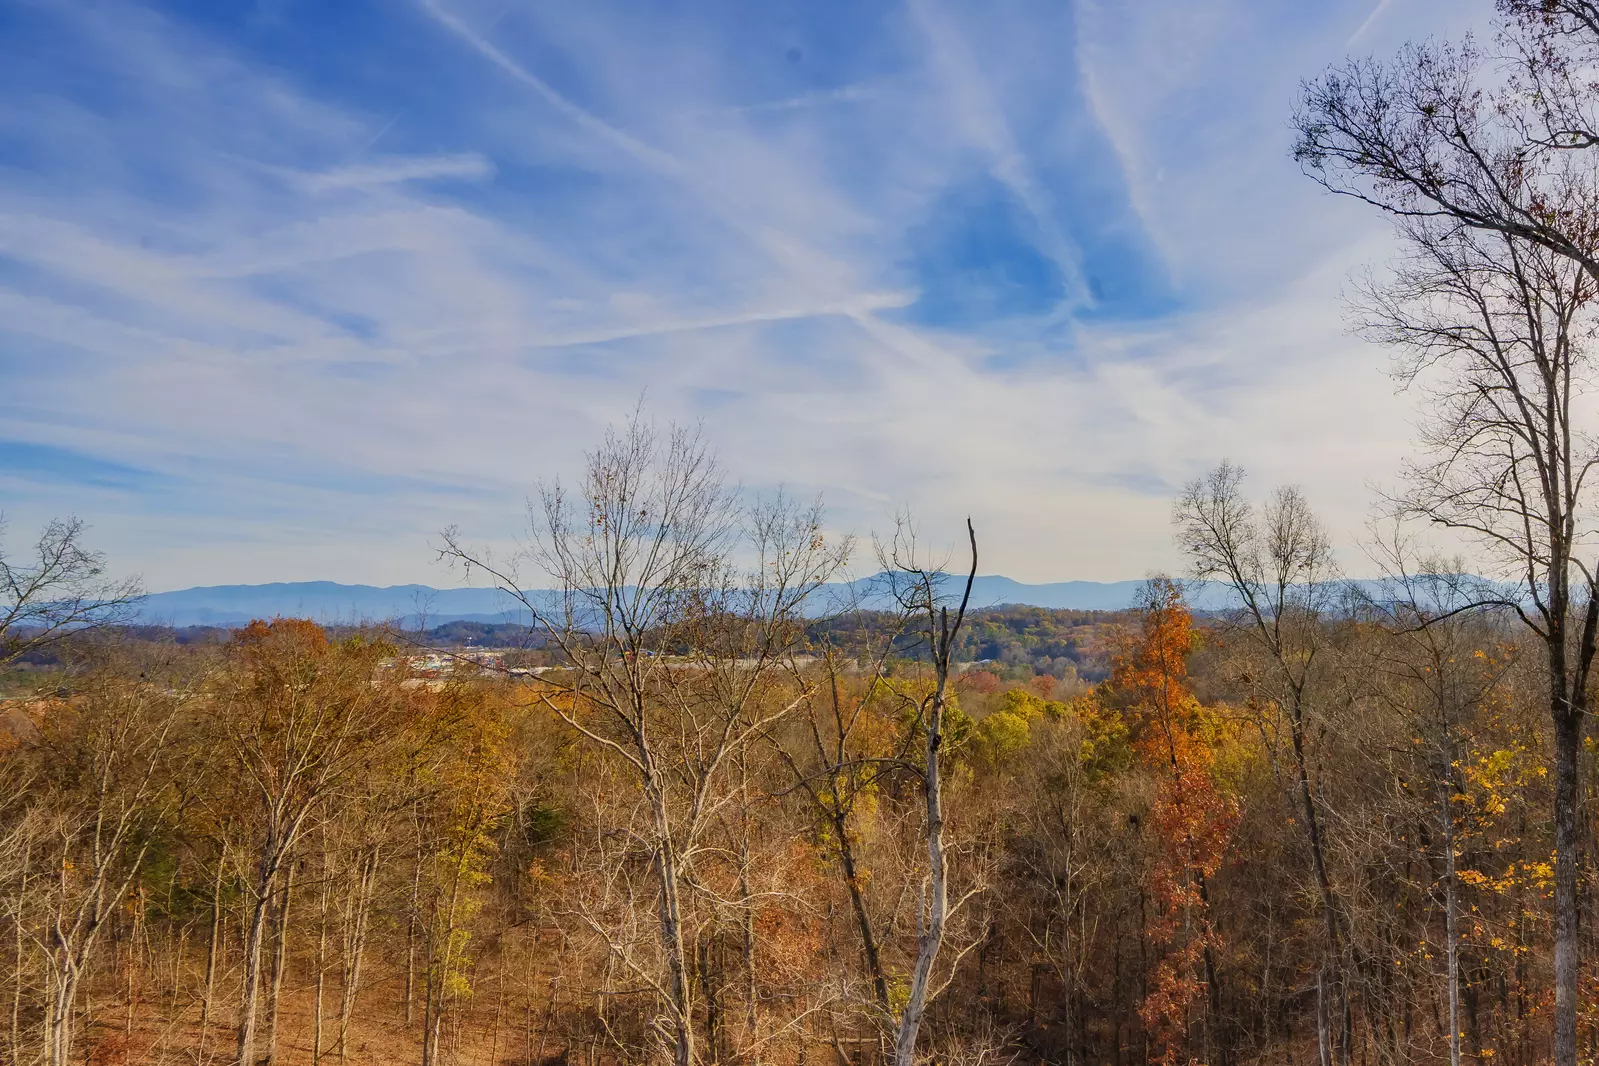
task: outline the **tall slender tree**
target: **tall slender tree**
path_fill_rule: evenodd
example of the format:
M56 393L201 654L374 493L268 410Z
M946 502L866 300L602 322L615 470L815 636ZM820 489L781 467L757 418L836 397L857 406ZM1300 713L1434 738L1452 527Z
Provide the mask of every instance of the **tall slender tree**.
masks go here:
M1243 493L1244 471L1227 461L1185 488L1173 510L1178 542L1190 559L1195 577L1222 582L1235 599L1226 621L1264 665L1257 675L1250 672L1256 723L1270 738L1286 732L1293 795L1299 810L1325 936L1317 994L1325 1001L1317 1017L1323 1066L1334 1059L1346 1064L1352 1052L1353 1030L1348 985L1347 931L1342 897L1331 875L1327 822L1312 741L1325 718L1330 676L1335 669L1332 619L1344 592L1327 535L1300 492L1292 487L1278 488L1264 508L1257 509Z
M923 737L922 760L918 777L925 809L922 831L927 857L927 870L918 917L917 949L904 1005L898 1015L894 1041L895 1066L914 1066L918 1039L928 1004L949 981L935 982L935 967L945 946L949 920L975 889L951 897L950 862L945 835L946 801L945 760L954 646L966 617L978 563L977 538L970 518L966 521L971 563L953 617L942 595L943 573L917 562L913 540L896 539L882 556L886 571L895 582L895 595L904 611L917 620L933 672L931 688L915 705L915 720Z
M1400 509L1473 538L1507 587L1482 600L1516 614L1542 645L1554 752L1556 1062L1575 1063L1579 960L1578 895L1580 751L1599 628L1599 559L1590 545L1595 533L1591 476L1599 455L1595 418L1587 411L1592 358L1589 348L1599 284L1580 261L1540 244L1492 230L1464 229L1442 219L1414 218L1399 225L1404 251L1389 277L1366 284L1358 312L1369 336L1395 349L1397 379L1425 394L1428 416L1421 429L1425 457L1409 467ZM1587 246L1599 250L1599 203L1576 193L1553 208L1568 219L1584 218Z
M533 512L533 543L525 558L502 565L465 547L455 531L446 531L443 555L473 573L483 573L528 612L536 631L558 651L568 671L546 675L540 698L577 735L621 769L641 800L623 838L642 844L654 882L658 951L651 957L593 912L588 922L635 978L654 991L664 1013L657 1026L676 1066L694 1066L698 1059L694 902L704 889L695 867L707 859L721 814L737 797L738 755L808 695L792 661L803 645L804 610L848 558L850 541L830 542L824 535L820 503L805 508L782 496L745 505L726 483L716 458L697 431L675 427L663 436L639 413L588 456L586 474L574 493L557 484L545 487ZM555 584L553 597L531 590L518 578L517 561ZM622 922L634 925L631 904Z

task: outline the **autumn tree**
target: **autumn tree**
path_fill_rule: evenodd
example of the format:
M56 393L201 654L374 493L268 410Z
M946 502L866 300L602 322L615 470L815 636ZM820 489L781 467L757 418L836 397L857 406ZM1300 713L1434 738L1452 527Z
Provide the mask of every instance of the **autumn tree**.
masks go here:
M230 648L230 668L220 675L213 698L212 727L249 799L240 815L247 821L249 836L237 853L246 864L247 916L236 1048L238 1066L255 1066L264 960L269 938L269 917L279 945L289 932L288 909L292 903L289 862L316 815L369 764L374 749L389 740L402 703L396 679L375 676L380 662L392 649L358 637L334 642L314 622L281 619L271 622L256 622L237 633ZM277 998L274 993L268 1005L274 1018ZM281 977L281 950L273 967Z
M43 995L39 1010L41 1058L49 1066L65 1066L74 1060L80 998L108 924L119 911L174 807L172 780L183 771L179 732L187 706L184 689L168 689L165 677L136 680L108 668L91 675L71 698L32 702L32 734L26 744L9 751L0 770L15 793L11 807L23 817L10 825L9 850L23 853L24 862L11 886L17 934L31 941L44 968ZM23 955L19 949L15 977L20 1007Z
M446 1016L471 996L471 918L482 908L482 891L489 883L499 824L507 814L512 769L507 745L508 726L496 703L481 689L456 687L439 694L432 709L442 742L436 746L423 773L418 860L424 866L422 895L425 960L422 1066L440 1062L440 1042Z
M899 633L896 629L867 660L870 669L852 679L835 648L823 645L822 676L789 729L773 737L775 747L794 780L783 791L802 794L823 827L826 850L849 897L850 910L879 1023L887 1025L892 1013L888 970L883 957L882 932L872 912L867 889L871 875L859 856L859 816L863 808L875 808L884 784L905 758L910 733L896 728L886 706L892 694L885 679L887 658Z
M851 544L825 538L820 504L806 507L780 496L747 504L726 484L717 462L697 431L675 428L663 434L638 415L588 456L585 475L573 492L556 482L545 486L533 511L532 543L523 557L502 563L466 548L454 530L445 533L444 557L488 578L519 603L566 664L539 697L563 722L619 768L640 799L629 815L624 837L645 857L653 883L657 943L651 952L625 929L634 928L636 902L629 891L614 921L591 910L584 919L633 977L653 991L664 1013L655 1029L675 1066L690 1066L698 1060L692 907L708 882L698 873L713 857L712 831L739 794L735 779L740 753L804 700L806 685L792 663L804 640L803 614L822 586L845 564ZM528 589L518 569L553 583L554 596Z
M1396 533L1379 554L1389 574L1361 608L1380 636L1375 642L1375 660L1381 683L1371 685L1371 693L1410 734L1420 768L1411 772L1421 787L1402 790L1421 793L1420 805L1431 808L1436 830L1443 929L1449 1058L1452 1066L1462 1062L1461 861L1459 798L1467 791L1462 768L1472 751L1470 727L1485 704L1491 701L1508 664L1491 615L1471 609L1482 593L1480 580L1465 576L1460 561L1429 557L1413 560L1407 542Z
M1159 909L1153 937L1163 948L1142 1012L1145 1025L1163 1046L1161 1062L1177 1062L1186 1048L1190 1007L1202 995L1209 1004L1204 1029L1207 1061L1212 1048L1227 1062L1227 1047L1217 1046L1214 1028L1219 1021L1221 990L1216 956L1219 943L1211 911L1210 884L1225 857L1237 813L1235 801L1215 779L1216 724L1189 690L1187 660L1195 641L1192 620L1179 585L1166 577L1148 580L1140 594L1138 628L1123 637L1115 654L1108 695L1131 722L1135 749L1156 774L1158 781L1149 817L1160 848L1150 876L1152 893Z

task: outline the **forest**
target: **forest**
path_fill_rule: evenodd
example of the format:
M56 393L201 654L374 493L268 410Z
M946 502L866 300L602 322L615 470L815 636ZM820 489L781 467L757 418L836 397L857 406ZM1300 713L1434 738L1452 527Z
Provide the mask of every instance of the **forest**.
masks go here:
M405 633L339 631L281 618L203 642L110 626L70 632L48 686L8 703L3 795L7 1045L12 1061L796 1062L887 1062L919 998L917 1053L942 1062L1316 1062L1320 1045L1348 1061L1432 1062L1450 1055L1542 1062L1552 1019L1551 739L1537 652L1513 614L1474 604L1470 578L1396 572L1378 597L1345 586L1306 502L1289 489L1252 504L1237 469L1220 466L1178 501L1178 528L1195 549L1235 555L1241 611L1194 617L1176 580L1150 579L1137 611L1060 619L1064 633L1088 629L1109 670L1098 684L962 660L992 630L1049 628L1033 609L960 614L960 580L918 563L909 526L880 548L901 612L867 611L819 627L802 608L855 548L822 535L820 511L778 498L749 514L723 486L701 440L632 425L596 450L581 499L600 505L576 529L552 519L551 548L570 560L570 617L549 622L562 665L531 678L481 669L418 673ZM618 558L655 581L598 582ZM658 542L653 512L682 519ZM624 495L590 494L620 480L640 486ZM1585 1010L1583 1044L1599 1034Z
M1589 1063L1599 1057L1599 941L1592 670L1599 633L1592 392L1599 305L1599 6L1588 0L1502 0L1492 40L1415 45L1390 60L1349 60L1301 87L1293 152L1309 178L1393 221L1395 257L1354 284L1349 313L1421 411L1412 454L1358 546L1337 542L1300 488L1256 484L1220 455L1197 464L1169 501L1178 572L1148 578L1134 610L1106 615L972 606L984 521L931 531L907 516L862 539L834 530L821 502L745 491L729 479L704 431L635 417L609 430L566 481L541 482L520 554L500 558L449 528L437 554L460 580L498 588L527 609L522 656L421 668L419 653L508 638L478 626L428 636L265 618L226 635L137 626L138 584L117 579L75 518L49 523L29 553L0 555L0 666L15 667L0 715L0 1057L15 1064L639 1064L1391 1065ZM863 571L880 575L860 603L818 606L819 592ZM1226 590L1228 608L1195 612L1184 594L1189 579Z

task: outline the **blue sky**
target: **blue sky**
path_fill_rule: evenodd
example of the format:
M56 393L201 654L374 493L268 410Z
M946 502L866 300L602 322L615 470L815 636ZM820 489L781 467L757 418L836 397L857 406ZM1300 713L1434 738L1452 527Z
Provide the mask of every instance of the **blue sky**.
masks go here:
M1350 270L1387 253L1381 220L1318 192L1286 158L1294 86L1341 56L1480 25L1489 5L1426 0L1139 0L582 2L527 0L281 0L163 3L0 0L0 500L16 540L51 514L79 513L119 570L141 573L152 588L277 580L446 583L427 545L449 523L488 543L513 539L535 481L575 469L582 451L644 395L658 419L700 420L743 485L824 494L835 526L866 534L908 505L934 537L973 514L989 571L1025 580L1120 579L1175 565L1167 522L1172 493L1223 455L1245 464L1257 485L1300 482L1348 545L1408 446L1408 399L1393 396L1382 353L1345 335L1339 293Z

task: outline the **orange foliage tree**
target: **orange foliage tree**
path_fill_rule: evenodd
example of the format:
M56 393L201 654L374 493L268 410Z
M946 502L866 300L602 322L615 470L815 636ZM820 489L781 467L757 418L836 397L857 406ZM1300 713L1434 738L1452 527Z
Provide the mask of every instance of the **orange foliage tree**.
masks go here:
M1237 801L1217 783L1216 750L1220 736L1215 716L1202 707L1188 685L1187 659L1195 643L1193 621L1177 582L1157 577L1142 589L1138 630L1122 633L1113 657L1109 691L1124 708L1139 758L1157 779L1148 822L1158 837L1147 885L1157 909L1148 934L1158 951L1141 1015L1147 1029L1161 1049L1160 1062L1175 1063L1188 1041L1192 1015L1207 991L1213 1011L1220 999L1215 956L1217 936L1210 914L1209 883L1225 856L1238 815Z

